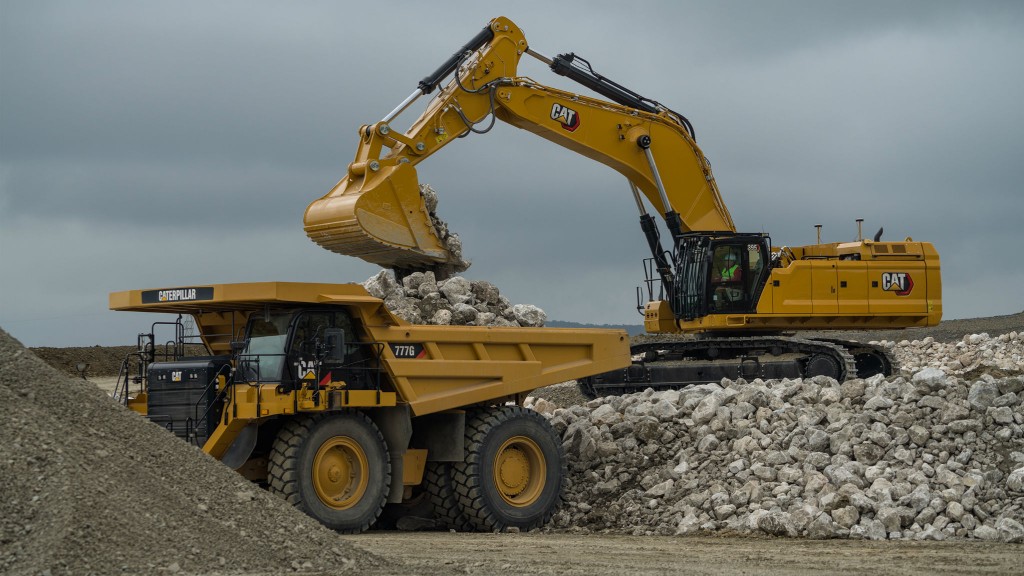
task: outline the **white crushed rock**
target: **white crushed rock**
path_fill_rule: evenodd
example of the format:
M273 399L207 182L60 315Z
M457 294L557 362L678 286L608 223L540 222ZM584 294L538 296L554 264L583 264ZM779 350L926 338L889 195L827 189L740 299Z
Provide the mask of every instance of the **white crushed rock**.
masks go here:
M400 284L392 271L382 270L362 284L371 295L384 300L386 306L392 313L406 321L415 324L527 327L541 327L547 319L545 312L536 306L524 304L513 304L490 282L479 280L470 281L461 276L453 276L443 280L437 280L433 272L414 272L404 277Z
M635 534L754 533L793 537L887 539L971 539L1024 542L1024 334L1013 332L996 337L981 334L967 335L958 343L942 344L930 340L886 344L902 363L903 375L837 382L824 377L796 380L710 383L677 391L647 392L599 399L563 408L543 398L527 398L527 404L547 416L563 438L570 471L565 507L553 518L551 529Z

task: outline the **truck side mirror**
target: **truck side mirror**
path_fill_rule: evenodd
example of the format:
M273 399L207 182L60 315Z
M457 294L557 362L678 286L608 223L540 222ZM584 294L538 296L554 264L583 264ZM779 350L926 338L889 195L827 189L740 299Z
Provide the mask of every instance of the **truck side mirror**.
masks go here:
M345 334L343 329L339 328L327 328L324 333L324 360L331 362L343 362L345 355Z

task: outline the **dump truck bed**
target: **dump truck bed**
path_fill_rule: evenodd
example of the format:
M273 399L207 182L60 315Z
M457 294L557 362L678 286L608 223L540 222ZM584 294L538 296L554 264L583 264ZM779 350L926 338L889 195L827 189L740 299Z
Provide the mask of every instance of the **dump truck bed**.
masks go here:
M361 285L282 282L219 284L116 292L110 295L111 310L192 314L203 339L214 353L225 353L250 314L270 307L322 305L347 307L360 322L369 342L381 344L381 363L400 402L408 404L415 416L527 394L536 388L623 368L630 364L629 338L623 330L412 325L391 314L381 300L370 295Z

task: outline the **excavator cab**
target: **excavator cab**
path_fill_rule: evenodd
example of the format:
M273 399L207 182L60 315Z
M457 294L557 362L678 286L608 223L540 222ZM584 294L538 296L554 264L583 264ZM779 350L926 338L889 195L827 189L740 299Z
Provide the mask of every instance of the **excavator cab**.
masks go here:
M711 314L755 313L759 298L769 274L770 238L765 234L694 233L680 235L677 240L675 269L679 272L673 284L672 297L672 308L677 317L693 320Z

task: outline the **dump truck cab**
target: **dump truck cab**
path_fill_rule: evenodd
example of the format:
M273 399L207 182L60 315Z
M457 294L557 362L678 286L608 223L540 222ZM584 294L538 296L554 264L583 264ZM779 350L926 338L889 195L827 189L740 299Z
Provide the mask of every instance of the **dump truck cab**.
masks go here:
M245 326L244 340L236 344L239 350L236 361L239 369L236 378L261 383L277 383L287 389L298 390L315 378L318 388L324 388L332 382L350 390L365 390L380 387L380 345L366 342L365 332L356 330L356 323L351 312L344 306L321 307L307 308L267 308L264 314L251 314Z
M361 532L376 522L385 506L427 499L445 526L462 530L529 529L547 522L560 502L565 465L560 439L545 418L521 405L532 389L629 366L630 354L627 334L617 330L411 325L398 318L360 285L266 282L134 290L110 294L110 309L180 314L172 325L174 333L158 360L155 330L141 335L139 350L126 359L119 396L127 405L256 482L262 484L331 528L345 532ZM194 330L185 329L184 315L192 316Z

